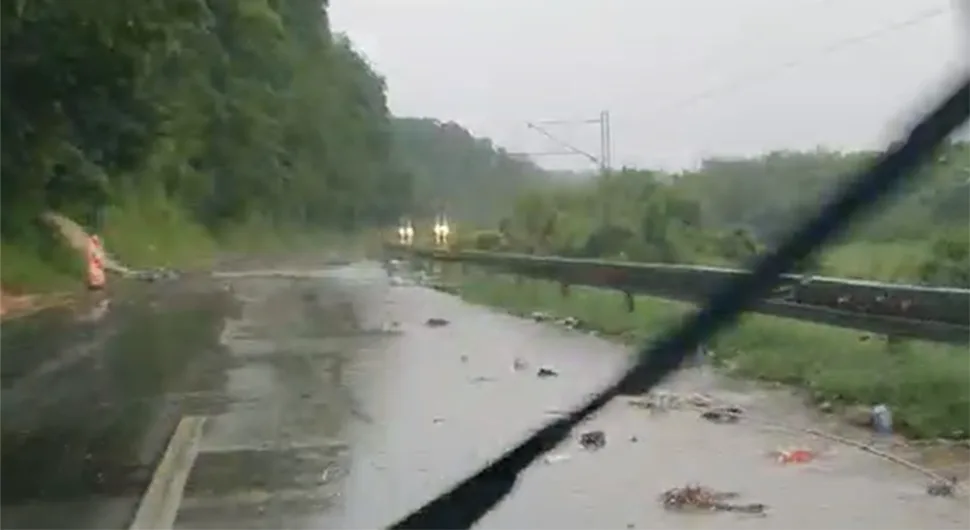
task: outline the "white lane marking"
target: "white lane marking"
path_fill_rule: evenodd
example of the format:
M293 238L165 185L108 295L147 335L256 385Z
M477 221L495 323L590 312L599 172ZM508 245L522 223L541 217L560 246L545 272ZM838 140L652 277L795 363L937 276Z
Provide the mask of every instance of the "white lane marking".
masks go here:
M175 521L189 475L197 456L206 418L201 416L186 416L181 419L169 441L162 459L155 471L150 484L141 500L130 529L146 530L151 529L171 529Z

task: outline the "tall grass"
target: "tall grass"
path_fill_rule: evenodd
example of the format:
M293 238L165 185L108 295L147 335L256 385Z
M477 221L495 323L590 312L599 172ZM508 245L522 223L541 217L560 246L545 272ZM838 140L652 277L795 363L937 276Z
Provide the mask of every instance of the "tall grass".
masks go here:
M125 195L123 199L106 210L103 221L104 227L101 235L106 249L124 265L134 268L165 267L194 268L208 266L216 258L218 246L208 231L194 221L176 205L157 193L142 192Z
M822 257L823 270L825 274L843 277L905 283L916 283L919 279L919 267L930 254L930 243L915 241L897 241L895 242L854 242L836 246L825 252Z

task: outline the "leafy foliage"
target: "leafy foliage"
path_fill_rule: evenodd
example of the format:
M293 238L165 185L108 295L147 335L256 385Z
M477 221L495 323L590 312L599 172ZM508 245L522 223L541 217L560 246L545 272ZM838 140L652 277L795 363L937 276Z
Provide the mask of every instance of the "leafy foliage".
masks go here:
M531 162L516 159L487 139L476 137L458 124L425 118L399 118L393 120L393 159L396 166L402 171L413 176L415 204L414 216L431 216L446 210L452 217L473 223L493 223L512 205L517 194L544 181L547 177L544 171Z
M841 184L841 179L871 159L872 153L843 153L819 151L772 153L756 158L706 161L698 170L676 174L626 169L586 182L544 187L521 195L510 215L500 226L508 245L520 251L648 261L742 265L766 247L772 246L791 226L816 209L827 193ZM836 250L807 260L801 269L825 273L947 285L970 286L970 143L952 143L942 150L914 186L876 215L855 227ZM845 263L835 258L850 255L845 250L857 245L880 246L889 249L897 262L891 267L878 267L888 259L862 249L852 259L872 259L872 264Z
M215 3L189 0L96 3L13 0L2 4L2 135L2 215L4 236L17 235L40 210L53 207L95 225L103 210L136 190L158 191L214 232L256 216L280 225L311 224L345 228L390 221L410 207L410 179L391 165L391 136L384 83L344 38L330 34L325 7L311 0L229 0Z

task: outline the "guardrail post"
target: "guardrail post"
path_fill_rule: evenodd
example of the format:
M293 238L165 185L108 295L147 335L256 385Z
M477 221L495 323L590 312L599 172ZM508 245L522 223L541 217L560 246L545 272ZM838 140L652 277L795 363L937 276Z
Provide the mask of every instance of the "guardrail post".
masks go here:
M635 311L635 299L632 293L628 291L623 291L624 296L625 304L627 311L631 313Z

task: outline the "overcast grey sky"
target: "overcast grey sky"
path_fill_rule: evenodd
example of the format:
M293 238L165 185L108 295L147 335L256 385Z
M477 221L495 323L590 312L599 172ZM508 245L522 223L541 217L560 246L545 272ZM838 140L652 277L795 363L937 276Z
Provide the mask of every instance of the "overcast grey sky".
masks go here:
M331 0L330 16L334 30L346 33L387 81L390 109L397 115L426 116L455 121L513 151L550 151L558 148L524 124L533 120L595 118L603 108L611 112L614 166L684 167L705 156L755 153L773 149L828 147L872 147L897 134L925 96L949 78L948 72L968 66L968 37L962 30L970 24L964 0ZM581 149L596 153L600 145L596 125L550 127L550 132ZM540 163L552 167L589 167L579 158L542 158Z

